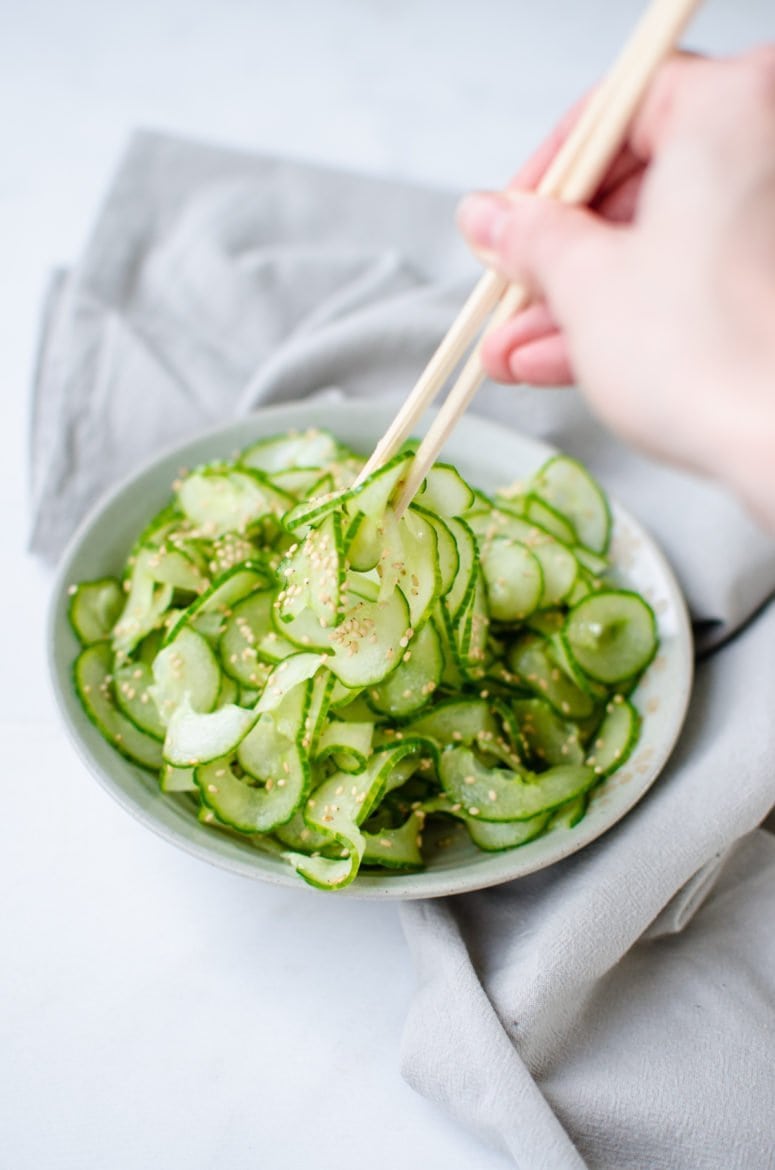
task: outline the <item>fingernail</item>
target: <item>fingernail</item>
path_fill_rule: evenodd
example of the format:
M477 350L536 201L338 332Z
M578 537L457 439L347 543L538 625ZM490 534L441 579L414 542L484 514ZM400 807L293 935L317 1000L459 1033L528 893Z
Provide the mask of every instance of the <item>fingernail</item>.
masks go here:
M473 247L478 250L496 249L501 234L510 214L509 201L502 195L494 193L476 193L465 196L458 207L456 217L459 228Z

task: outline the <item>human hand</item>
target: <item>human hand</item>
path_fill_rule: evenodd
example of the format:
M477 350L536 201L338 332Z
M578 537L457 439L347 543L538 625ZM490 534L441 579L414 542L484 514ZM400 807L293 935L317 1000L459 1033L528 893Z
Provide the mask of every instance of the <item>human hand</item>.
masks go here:
M568 129L563 126L517 177L509 193L471 195L462 203L458 221L471 246L511 280L526 282L534 297L530 306L487 338L481 351L485 368L495 380L549 386L576 380L597 415L624 438L662 458L720 478L736 491L765 523L775 530L775 47L723 62L678 55L662 68L634 122L627 141L588 209L572 208L525 192L536 184Z

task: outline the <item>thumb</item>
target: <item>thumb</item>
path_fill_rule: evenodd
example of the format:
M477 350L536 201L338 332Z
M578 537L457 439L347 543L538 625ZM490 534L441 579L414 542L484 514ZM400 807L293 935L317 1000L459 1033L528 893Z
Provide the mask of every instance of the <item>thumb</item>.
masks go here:
M469 244L486 263L498 269L512 282L525 283L533 299L545 299L555 319L564 328L572 327L588 306L593 289L611 287L608 278L618 259L617 234L623 229L610 226L589 210L560 203L556 200L522 192L472 194L463 199L458 210L458 224Z

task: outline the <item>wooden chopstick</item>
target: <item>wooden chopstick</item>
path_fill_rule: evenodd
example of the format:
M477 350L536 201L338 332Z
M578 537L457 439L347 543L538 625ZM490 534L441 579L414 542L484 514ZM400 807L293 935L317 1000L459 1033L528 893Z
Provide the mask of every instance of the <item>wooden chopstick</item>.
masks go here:
M628 40L610 72L592 96L536 189L539 194L571 203L584 203L593 195L621 142L644 92L661 62L671 52L701 0L653 0ZM508 286L498 274L487 271L477 285L368 462L357 482L391 457L421 417L453 369L479 333L488 315L494 313L487 332L494 330L528 302L528 292L519 285ZM484 378L480 355L481 341L473 350L415 456L395 509L400 516L408 506L457 422L469 404Z

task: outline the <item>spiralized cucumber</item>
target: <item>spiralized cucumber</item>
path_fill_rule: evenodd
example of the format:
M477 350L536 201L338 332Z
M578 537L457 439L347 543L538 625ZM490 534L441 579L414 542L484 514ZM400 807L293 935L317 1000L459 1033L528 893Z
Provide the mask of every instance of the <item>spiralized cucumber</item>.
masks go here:
M658 648L655 616L642 596L616 588L607 578L610 511L603 491L576 461L555 455L521 490L487 498L447 463L434 466L411 508L399 519L391 507L413 455L410 446L357 487L352 487L362 462L325 430L275 435L252 445L233 460L195 469L175 484L171 501L142 531L119 577L71 586L70 619L83 648L73 668L76 691L88 715L107 740L134 763L158 773L162 798L185 802L205 831L223 829L282 860L312 886L333 891L351 883L363 867L390 873L422 869L448 826L484 851L513 849L547 832L568 832L583 817L596 788L631 755L641 727L632 692Z

